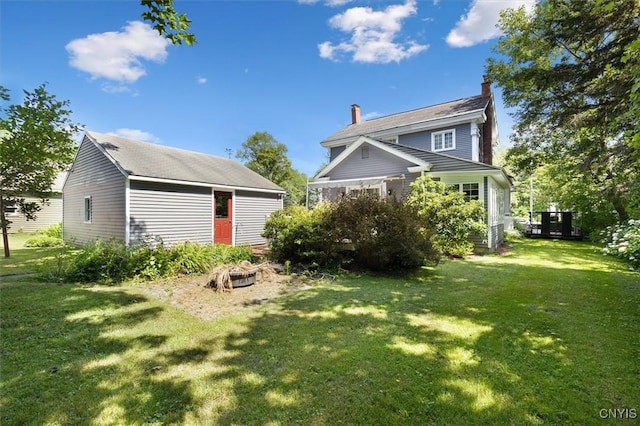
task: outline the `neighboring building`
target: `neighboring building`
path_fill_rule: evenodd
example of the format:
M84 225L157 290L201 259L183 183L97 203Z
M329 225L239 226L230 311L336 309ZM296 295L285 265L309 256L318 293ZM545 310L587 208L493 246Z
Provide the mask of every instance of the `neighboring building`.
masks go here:
M238 245L253 245L266 243L261 235L265 222L272 212L282 208L285 190L234 160L93 132L86 132L64 185L63 235L65 240L81 245L93 240L114 238L128 243L159 236L167 246L186 241Z
M58 174L52 185L50 194L46 202L43 203L42 199L34 196L25 196L25 201L38 203L41 208L36 214L36 220L27 220L26 216L22 213L17 205L10 205L5 207L5 216L11 223L8 228L8 233L27 232L34 232L43 230L51 226L62 222L63 208L63 198L62 194L63 184L66 177L66 171Z
M384 196L401 196L410 190L410 183L422 174L426 174L448 185L457 186L467 199L477 199L482 201L487 212L488 235L474 238L477 249L493 251L504 241L505 215L508 223L510 198L511 180L503 169L492 165L492 151L498 140L498 132L493 98L489 81L484 81L480 95L365 121L360 120L360 107L354 104L351 109L352 123L321 142L322 146L329 150L330 162L309 184L309 189L319 188L321 198L330 200L353 191L374 191Z

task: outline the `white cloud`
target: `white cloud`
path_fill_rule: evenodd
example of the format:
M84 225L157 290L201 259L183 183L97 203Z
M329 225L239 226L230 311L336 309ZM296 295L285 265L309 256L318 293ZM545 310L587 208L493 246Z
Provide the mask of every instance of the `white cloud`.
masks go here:
M123 93L127 93L134 97L138 95L138 93L130 88L130 87L123 84L119 84L103 83L100 89L107 93L114 94Z
M449 33L446 40L449 45L455 47L469 47L489 40L500 36L501 32L497 26L499 21L499 17L500 11L510 8L518 8L524 5L528 12L532 10L536 2L535 0L473 0L471 6L466 15L462 16L456 25Z
M109 134L120 137L130 139L154 143L161 143L160 139L148 132L137 129L120 128L113 132L109 132Z
M335 7L342 6L351 2L353 0L326 0L324 5L331 7ZM299 5L300 4L313 5L320 2L322 0L298 0Z
M203 85L207 83L207 78L203 77L198 77L196 80L197 83L201 85Z
M65 46L70 55L70 66L90 74L93 79L103 78L121 83L132 83L147 73L141 61L146 60L162 63L166 58L169 41L162 37L147 24L139 21L129 22L119 33L115 31L88 35L87 37L73 40Z
M394 41L402 29L402 21L418 12L416 0L408 0L402 5L392 5L381 11L375 11L368 7L356 7L348 9L344 13L333 16L329 22L332 27L346 33L351 33L351 39L335 45L328 41L318 44L319 53L322 58L337 61L340 54L347 54L352 56L352 60L356 62L373 63L380 63L399 62L417 54L427 49L429 45L421 45L414 41L409 41L402 43Z
M332 7L336 7L343 6L351 2L353 0L327 0L326 3L327 6Z

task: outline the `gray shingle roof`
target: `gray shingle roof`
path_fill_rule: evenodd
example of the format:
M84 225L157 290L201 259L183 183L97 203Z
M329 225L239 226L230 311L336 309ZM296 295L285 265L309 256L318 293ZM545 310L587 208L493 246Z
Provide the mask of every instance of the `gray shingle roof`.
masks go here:
M327 138L322 142L326 142L360 136L372 135L376 132L430 121L486 109L490 98L484 98L480 95L470 97L435 105L409 111L394 114L369 120L354 124L350 124Z
M483 170L502 171L501 167L490 165L484 163L468 160L445 154L399 144L382 141L378 141L398 151L408 154L433 165L433 171L468 170Z
M211 185L220 185L267 190L284 191L282 188L234 160L186 150L128 139L106 134L86 131L86 135L98 144L125 173L134 176L173 180Z

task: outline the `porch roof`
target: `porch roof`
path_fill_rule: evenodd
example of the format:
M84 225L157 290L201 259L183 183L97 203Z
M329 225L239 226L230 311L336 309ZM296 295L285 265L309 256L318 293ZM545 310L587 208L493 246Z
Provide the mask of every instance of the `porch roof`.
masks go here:
M403 173L398 175L383 176L359 178L332 180L322 178L308 182L307 185L312 188L334 188L352 186L360 186L364 187L374 185L378 185L384 182L389 181L403 179L406 177Z

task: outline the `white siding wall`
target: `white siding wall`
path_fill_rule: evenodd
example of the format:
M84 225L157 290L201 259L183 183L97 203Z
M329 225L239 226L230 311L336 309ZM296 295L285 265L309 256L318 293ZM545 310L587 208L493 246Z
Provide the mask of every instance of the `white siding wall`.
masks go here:
M269 216L275 211L282 209L283 203L280 194L263 193L246 191L236 191L234 195L234 203L235 217L234 221L235 245L253 245L266 243L266 241L261 235L264 229L264 225Z
M51 196L48 202L43 205L41 199L33 197L25 197L26 202L35 202L39 204L42 209L36 213L36 220L27 220L25 215L19 212L15 215L7 215L7 219L11 221L8 231L9 233L24 232L33 232L45 229L52 225L57 224L62 222L62 211L63 207L61 194L56 194Z
M130 186L130 242L149 237L161 237L164 243L169 246L180 242L189 241L204 244L211 244L213 239L213 198L211 188L190 186L131 181Z
M63 192L63 232L65 241L81 245L96 239L107 239L112 238L124 240L125 236L125 177L107 157L91 142L85 139L80 147L73 166L68 176ZM84 223L84 200L87 195L92 197L92 223Z

